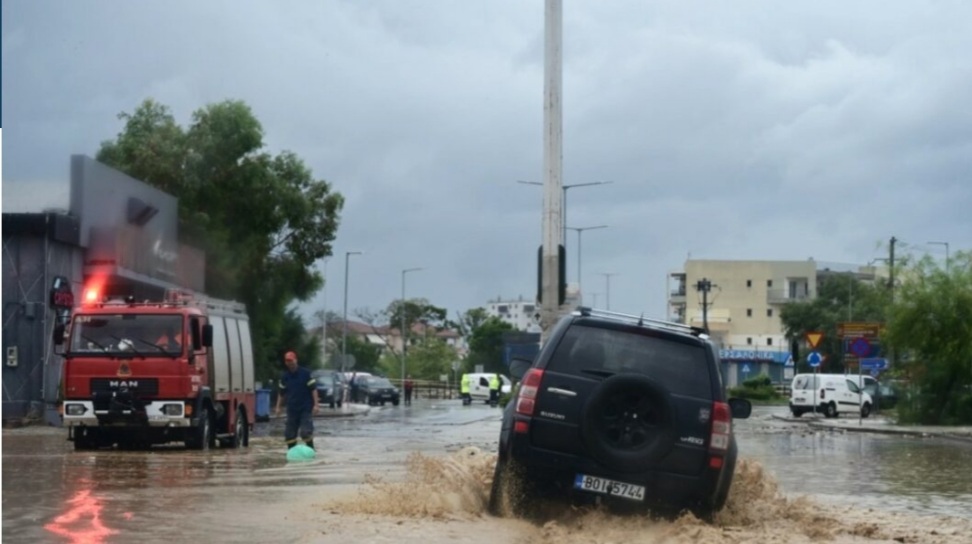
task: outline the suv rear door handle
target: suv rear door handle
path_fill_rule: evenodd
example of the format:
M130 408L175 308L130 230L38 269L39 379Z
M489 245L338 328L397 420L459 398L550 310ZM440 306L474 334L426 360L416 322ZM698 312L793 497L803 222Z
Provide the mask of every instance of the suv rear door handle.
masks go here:
M577 397L577 392L569 390L555 387L548 387L547 391L560 395L572 397Z

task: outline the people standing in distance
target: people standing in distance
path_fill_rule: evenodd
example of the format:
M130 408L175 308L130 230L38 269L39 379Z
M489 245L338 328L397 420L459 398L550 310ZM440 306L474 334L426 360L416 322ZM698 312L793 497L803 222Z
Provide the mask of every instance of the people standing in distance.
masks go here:
M407 375L403 385L404 389L404 406L410 406L412 398L414 384L411 375Z

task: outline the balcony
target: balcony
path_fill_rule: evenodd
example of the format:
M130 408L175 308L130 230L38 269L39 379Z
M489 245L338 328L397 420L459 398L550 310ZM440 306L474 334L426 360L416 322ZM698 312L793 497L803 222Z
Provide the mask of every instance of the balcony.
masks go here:
M767 303L772 304L786 304L792 302L802 302L810 300L810 295L799 291L795 292L783 289L777 289L775 290L768 290L767 295Z

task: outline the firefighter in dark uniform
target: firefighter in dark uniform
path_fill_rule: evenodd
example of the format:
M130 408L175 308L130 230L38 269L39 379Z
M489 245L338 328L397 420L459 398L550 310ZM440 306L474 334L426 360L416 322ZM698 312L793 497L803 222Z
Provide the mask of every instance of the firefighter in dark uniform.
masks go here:
M288 448L294 447L297 443L298 433L307 446L314 448L313 437L314 426L313 419L319 408L319 400L315 380L308 369L299 366L296 352L288 351L285 356L285 364L287 368L282 374L279 383L279 391L276 407L276 415L279 416L282 402L286 397L287 411L287 417L285 431L285 438Z

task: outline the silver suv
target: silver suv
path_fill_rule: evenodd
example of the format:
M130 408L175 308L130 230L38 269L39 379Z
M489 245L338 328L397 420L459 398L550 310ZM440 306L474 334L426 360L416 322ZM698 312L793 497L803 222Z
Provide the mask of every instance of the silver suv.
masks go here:
M492 514L530 514L538 498L567 496L574 502L604 502L629 509L679 512L687 507L705 518L725 506L736 461L737 450L731 419L750 417L751 405L746 399L725 399L717 348L700 329L678 324L583 308L561 319L534 361L513 360L510 373L520 382L516 394L505 410L489 506Z

